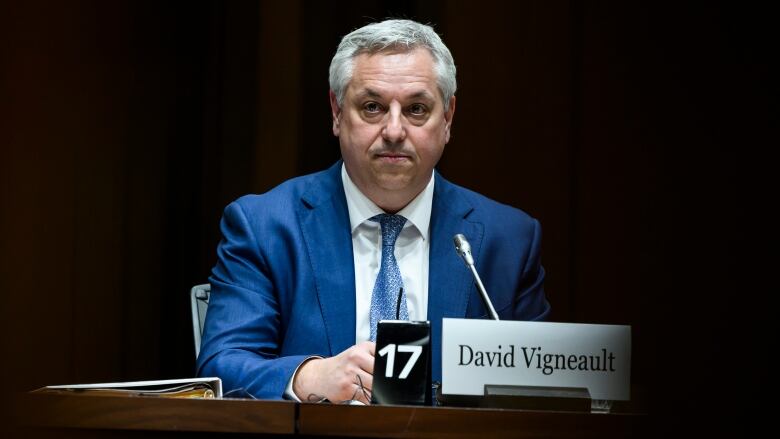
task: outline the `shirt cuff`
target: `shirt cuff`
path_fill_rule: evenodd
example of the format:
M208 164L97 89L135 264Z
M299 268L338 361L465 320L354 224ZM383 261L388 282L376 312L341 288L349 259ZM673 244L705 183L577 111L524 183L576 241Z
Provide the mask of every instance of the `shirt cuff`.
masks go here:
M302 361L295 370L288 382L283 395L284 399L290 400L298 402L302 402L300 398L296 395L293 389L293 384L299 370L304 364L313 359L321 359L324 357L316 356L311 356Z

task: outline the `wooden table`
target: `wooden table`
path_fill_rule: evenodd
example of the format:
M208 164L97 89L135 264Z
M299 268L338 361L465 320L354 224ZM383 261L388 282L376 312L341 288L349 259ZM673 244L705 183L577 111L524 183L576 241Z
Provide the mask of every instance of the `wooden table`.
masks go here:
M237 400L191 400L166 398L75 395L25 394L16 396L12 411L22 433L60 437L189 437L193 433L229 433L257 435L363 437L423 437L427 438L486 437L522 437L529 438L572 437L596 437L600 438L641 436L647 425L647 416L634 414L598 414L566 412L438 407L393 406L354 406L294 403L285 401Z

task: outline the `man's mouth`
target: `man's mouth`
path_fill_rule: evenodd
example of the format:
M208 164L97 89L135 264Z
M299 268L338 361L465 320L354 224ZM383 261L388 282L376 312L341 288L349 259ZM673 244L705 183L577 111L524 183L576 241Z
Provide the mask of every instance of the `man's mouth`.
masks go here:
M410 156L404 154L394 153L380 153L375 156L381 160L392 161L400 161L410 159Z

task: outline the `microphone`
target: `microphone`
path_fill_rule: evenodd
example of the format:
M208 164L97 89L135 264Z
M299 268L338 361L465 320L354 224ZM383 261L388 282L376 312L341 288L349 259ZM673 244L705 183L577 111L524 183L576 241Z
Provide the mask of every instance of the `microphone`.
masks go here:
M454 243L456 251L463 260L467 267L470 269L481 296L483 302L489 314L492 319L498 321L499 318L476 270L474 264L474 260L471 252L471 248L469 243L463 234L456 234L454 237Z

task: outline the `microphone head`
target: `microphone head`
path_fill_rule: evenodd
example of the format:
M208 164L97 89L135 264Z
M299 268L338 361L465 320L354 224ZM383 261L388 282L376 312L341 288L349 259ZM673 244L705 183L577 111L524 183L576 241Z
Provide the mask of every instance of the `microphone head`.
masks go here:
M471 252L470 244L469 243L463 234L456 234L453 239L455 247L457 252L461 257L466 265L473 265L474 261Z
M456 234L453 239L456 250L460 253L467 251L470 251L470 245L467 240L463 234Z

